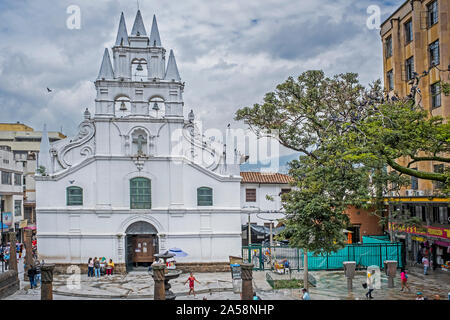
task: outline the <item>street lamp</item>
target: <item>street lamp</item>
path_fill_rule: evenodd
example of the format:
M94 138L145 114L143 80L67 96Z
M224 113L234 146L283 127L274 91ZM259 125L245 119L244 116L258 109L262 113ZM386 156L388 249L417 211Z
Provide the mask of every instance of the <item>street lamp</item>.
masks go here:
M251 216L252 210L248 210L248 242L248 246L252 245L251 244ZM260 208L255 206L245 206L241 208L245 209L250 208L254 209L258 209L258 212L260 212Z

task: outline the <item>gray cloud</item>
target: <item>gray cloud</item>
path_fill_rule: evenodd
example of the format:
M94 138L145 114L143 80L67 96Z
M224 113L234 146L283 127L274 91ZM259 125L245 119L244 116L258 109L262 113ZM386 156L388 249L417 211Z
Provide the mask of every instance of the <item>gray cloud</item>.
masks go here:
M185 94L186 114L191 108L205 123L205 127L225 128L228 123L242 127L242 123L232 123L236 109L261 101L264 95L289 76L295 76L308 69L323 69L329 75L347 71L358 72L364 84L382 76L381 44L378 30L368 30L365 25L367 17L366 8L373 3L381 6L384 19L402 2L365 1L335 0L307 1L276 0L256 1L159 1L139 1L147 33L151 28L152 15L156 13L162 44L167 50L174 49L182 80L186 82ZM23 122L40 130L45 122L51 130L59 130L62 124L65 133L74 135L85 107L94 108L95 91L93 83L99 70L104 47L112 48L118 27L120 12L124 11L128 32L132 27L137 8L135 2L123 0L72 1L28 0L26 1L0 1L0 105L0 122ZM67 7L74 4L81 7L81 30L70 30L66 27ZM50 95L46 91L47 86L55 90Z

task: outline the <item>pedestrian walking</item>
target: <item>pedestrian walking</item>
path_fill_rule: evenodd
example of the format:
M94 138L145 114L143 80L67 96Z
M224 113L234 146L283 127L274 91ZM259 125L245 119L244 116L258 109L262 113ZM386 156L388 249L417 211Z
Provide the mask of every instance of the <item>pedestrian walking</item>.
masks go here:
M113 270L114 268L114 264L112 260L113 259L110 259L106 267L106 274L108 275L112 275Z
M94 265L95 277L100 277L100 263L96 256L94 259Z
M372 270L368 272L367 277L367 285L368 291L366 294L366 298L369 299L373 299L372 294L372 293L374 289L374 279L373 275L375 274L375 270Z
M305 288L303 288L302 291L303 294L302 299L305 300L311 300L310 296L307 289Z
M185 285L188 281L189 283L189 288L190 288L188 296L189 294L190 296L191 292L192 292L194 296L195 299L194 281L195 282L196 282L200 284L200 283L194 276L192 272L190 273L190 277L186 280Z
M94 260L90 257L88 261L88 277L94 277Z
M407 272L404 268L402 269L401 270L401 275L400 273L401 281L401 290L399 291L403 291L405 287L408 289L408 292L412 291L411 290L407 283L408 275L407 276Z
M424 275L428 275L427 270L428 272L429 265L429 261L427 257L425 255L422 259L422 263L424 267Z
M4 257L5 271L8 270L9 266L10 257L10 253L9 250L5 252Z
M27 274L29 278L31 290L32 289L37 287L35 282L36 268L31 264L30 264L28 269Z
M37 285L37 283L41 284L41 265L39 261L40 260L36 260L35 265L36 272L35 279L35 285Z

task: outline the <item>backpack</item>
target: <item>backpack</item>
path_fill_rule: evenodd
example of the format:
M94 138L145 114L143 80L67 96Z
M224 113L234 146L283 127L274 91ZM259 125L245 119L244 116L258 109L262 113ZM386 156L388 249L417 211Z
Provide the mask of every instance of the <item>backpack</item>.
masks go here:
M94 262L94 266L95 268L99 268L100 266L99 262L98 261L98 260Z

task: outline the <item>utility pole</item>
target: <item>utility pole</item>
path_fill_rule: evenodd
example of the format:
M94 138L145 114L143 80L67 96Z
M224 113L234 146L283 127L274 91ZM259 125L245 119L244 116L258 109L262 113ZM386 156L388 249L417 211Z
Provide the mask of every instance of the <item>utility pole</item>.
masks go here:
M251 244L251 216L249 211L248 213L248 246L252 245Z

